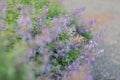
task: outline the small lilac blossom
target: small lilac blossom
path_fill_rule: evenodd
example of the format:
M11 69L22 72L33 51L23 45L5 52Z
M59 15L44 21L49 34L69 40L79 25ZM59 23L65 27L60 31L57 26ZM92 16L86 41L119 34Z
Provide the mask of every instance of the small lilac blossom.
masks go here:
M47 71L51 71L51 65L49 63L47 66Z
M70 50L70 47L66 47L66 52L67 54Z
M49 43L53 40L49 37L48 38L47 37L45 41Z
M6 30L7 28L5 25L5 24L4 20L0 20L0 32L2 30Z
M6 0L0 0L0 18L4 18L6 13L7 4Z
M18 21L18 25L22 27L27 27L25 28L31 29L32 27L32 21L30 16L22 15L21 15Z
M45 45L44 40L43 38L38 35L36 35L35 40L34 40L36 44L36 45L40 46L44 46Z
M88 79L86 80L93 80L93 76L89 74L88 77Z
M33 12L34 9L28 6L24 6L20 11L20 15L18 21L18 25L21 27L26 27L27 29L31 29L32 27L32 16L31 16L34 11Z
M21 9L20 11L20 15L30 15L34 13L35 11L36 10L32 7L28 6L24 6L20 5Z
M27 55L34 56L35 56L36 50L34 48L30 48L28 51L29 54Z
M57 76L57 80L61 80L61 77L59 76Z
M77 9L73 12L73 15L77 16L75 17L80 17L82 12L86 9L84 6L83 8Z
M93 19L89 22L93 25L91 27L95 25L96 23L96 21L97 20Z
M46 18L47 17L47 13L49 9L48 8L47 6L43 6L42 9L43 18Z
M103 49L99 50L101 49L96 49L96 51L94 51L94 53L96 56L97 57L102 53L105 51Z
M46 26L42 18L40 17L38 21L38 24L42 26L43 27L45 27Z
M95 57L92 57L91 60L93 62L96 60Z

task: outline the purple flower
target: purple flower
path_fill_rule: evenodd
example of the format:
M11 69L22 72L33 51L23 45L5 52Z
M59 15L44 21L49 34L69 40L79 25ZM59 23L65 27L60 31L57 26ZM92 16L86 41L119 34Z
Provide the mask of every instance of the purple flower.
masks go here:
M70 47L66 47L66 52L67 54L70 50Z
M0 0L0 18L4 18L5 16L7 5L7 4L6 0Z
M83 8L77 9L73 12L73 15L79 17L80 17L82 12L86 9L84 6Z
M61 71L58 67L56 70L57 73L61 73Z
M38 35L36 35L35 39L35 43L39 46L44 46L45 44L44 39L43 39Z
M19 17L18 24L20 27L25 27L27 29L31 29L32 27L32 21L30 16L28 15L29 16L23 15L22 15Z
M4 20L0 20L0 30L6 30L7 28L4 23Z
M80 42L75 42L77 43L73 43L72 47L75 48L81 47L80 46Z
M20 15L18 21L19 28L20 27L25 28L25 30L30 30L32 27L32 17L31 16L34 11L33 12L34 9L28 6L24 6L20 11Z
M28 50L29 54L30 55L34 55L35 57L36 50L32 48L31 48Z
M95 51L94 52L97 58L102 52L103 54L104 50L103 49L99 50L101 49L98 49Z
M57 76L57 80L61 80L61 77L59 76Z
M43 18L46 18L47 17L48 7L47 6L43 6L42 9Z
M92 57L91 60L92 61L94 62L95 61L95 57Z
M47 66L47 71L51 71L51 65L49 63Z
M95 25L96 21L97 20L93 19L89 22L92 24L93 27Z
M93 76L89 74L88 76L88 80L93 80Z
M40 17L38 21L38 24L42 26L43 27L45 27L46 26L42 18Z
M53 40L49 37L48 38L47 37L45 41L49 43Z
M69 71L72 67L72 65L69 65L67 68Z
M63 73L63 77L66 79L67 78L67 74L65 73Z

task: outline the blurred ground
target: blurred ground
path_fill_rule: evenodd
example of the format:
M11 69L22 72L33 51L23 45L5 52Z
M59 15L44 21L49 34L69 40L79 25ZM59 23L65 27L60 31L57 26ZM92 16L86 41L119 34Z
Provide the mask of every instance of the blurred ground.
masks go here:
M117 79L115 80L120 80L120 42L119 44L120 40L120 0L63 0L63 5L68 11L72 11L70 10L82 7L86 7L86 11L84 13L85 18L88 19L95 18L97 21L97 26L95 32L101 33L100 32L106 27L108 28L108 32L106 32L103 39L100 44L100 47L104 49L105 50L103 54L93 63L93 71L95 72L94 75L95 76L94 80L107 80L111 75L115 77Z

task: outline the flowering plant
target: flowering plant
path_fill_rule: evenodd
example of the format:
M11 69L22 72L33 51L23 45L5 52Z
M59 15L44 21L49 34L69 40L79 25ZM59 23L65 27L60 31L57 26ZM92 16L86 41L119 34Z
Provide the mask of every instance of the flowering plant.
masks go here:
M67 13L58 6L58 5L51 3L47 0L33 0L29 2L28 0L24 0L18 1L12 0L8 1L8 3L3 0L1 0L0 5L3 8L0 8L1 12L0 17L0 41L4 42L0 44L0 50L2 57L0 57L0 58L5 64L1 66L0 67L1 67L0 71L4 72L4 74L0 75L0 79L3 80L15 80L18 78L21 80L45 80L43 79L52 80L58 80L70 78L69 76L75 71L80 70L82 64L87 63L85 64L90 64L90 62L95 60L95 57L97 57L101 51L95 48L98 44L98 42L101 38L101 36L98 36L98 37L94 39L91 32L91 26L93 26L94 22L95 21L85 21L83 17L82 16L82 12L83 12L85 8L76 9L76 10L70 13ZM3 61L4 57L6 59ZM20 74L15 74L18 72ZM6 75L8 77L3 77ZM2 68L5 67L5 69ZM22 74L25 73L24 75Z

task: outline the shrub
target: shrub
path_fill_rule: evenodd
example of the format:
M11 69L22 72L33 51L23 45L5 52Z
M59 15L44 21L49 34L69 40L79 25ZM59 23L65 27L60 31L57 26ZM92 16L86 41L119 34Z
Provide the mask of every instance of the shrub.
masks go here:
M95 38L97 39L92 38L92 34L89 28L89 25L91 25L91 22L87 22L87 23L81 19L81 15L84 9L85 8L77 9L71 13L67 13L56 4L52 3L51 3L47 0L30 0L32 1L24 0L18 0L20 1L12 0L8 0L7 5L3 5L2 8L3 9L7 7L7 11L1 15L0 22L0 41L2 41L2 43L0 43L0 59L1 63L0 70L2 74L0 75L0 79L3 80L34 80L43 80L45 79L60 80L68 76L67 72L74 71L78 70L83 61L88 63L88 64L95 59L95 57L101 52L97 49L95 49L95 47L99 41L100 37Z

